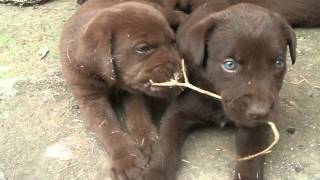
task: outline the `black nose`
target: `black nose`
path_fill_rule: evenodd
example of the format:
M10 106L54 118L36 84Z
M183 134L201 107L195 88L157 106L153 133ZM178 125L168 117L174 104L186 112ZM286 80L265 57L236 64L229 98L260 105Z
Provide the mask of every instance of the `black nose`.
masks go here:
M257 120L266 118L270 112L271 108L271 106L269 104L265 103L252 103L251 105L250 103L246 110L246 114L248 118Z

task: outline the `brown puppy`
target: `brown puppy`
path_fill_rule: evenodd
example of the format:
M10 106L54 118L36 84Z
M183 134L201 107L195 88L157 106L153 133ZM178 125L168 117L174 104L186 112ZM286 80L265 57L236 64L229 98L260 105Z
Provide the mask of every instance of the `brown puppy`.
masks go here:
M287 46L289 46L292 63L296 61L296 37L290 26L278 15L260 7L248 4L239 4L217 13L209 14L209 8L206 16L201 16L205 8L196 10L185 24L181 26L177 37L180 50L185 58L193 61L205 70L210 82L208 83L198 79L198 74L191 74L194 83L198 86L216 92L222 96L222 106L219 102L215 102L210 98L187 90L177 98L170 106L164 116L160 129L158 146L152 157L150 166L141 177L147 180L174 180L180 156L181 147L188 129L195 124L213 121L218 122L225 117L219 110L223 109L224 115L239 128L236 137L238 155L242 157L259 152L268 145L268 128L264 122L274 120L279 110L279 94L286 71L286 58ZM264 156L260 156L251 160L237 162L234 179L263 179ZM210 87L211 83L215 87Z
M320 27L320 10L319 12L320 4L320 0L165 0L165 3L173 9L175 8L190 13L194 11L197 7L203 7L211 9L211 12L217 12L217 10L221 10L233 5L241 3L249 3L261 6L270 10L278 13L286 19L291 26L298 27Z
M175 45L174 34L162 13L147 3L133 2L117 3L120 1L91 0L79 8L75 14L65 23L60 44L61 62L64 78L70 90L80 105L81 114L90 128L91 128L107 150L111 157L112 174L114 179L133 179L147 162L147 157L152 151L152 147L157 136L157 131L151 121L151 115L146 105L144 96L165 97L179 94L182 90L178 88L169 88L151 87L149 80L157 82L167 81L174 76L177 80L181 79L181 59L178 54ZM124 97L124 106L127 117L127 129L132 137L128 135L120 124L113 108L113 99L119 101L118 91L123 91L128 95Z
M90 0L90 5L86 5L86 7L91 7L92 5L96 8L98 8L100 7L96 5L100 5L103 7L107 7L111 5L109 4L121 3L125 2L134 1L151 4L153 6L160 10L166 18L170 25L173 29L177 29L181 22L183 22L187 19L188 15L183 12L179 10L177 11L173 10L175 9L170 7L172 6L168 6L167 7L168 3L166 3L162 0L109 0L101 1L101 0L97 2L97 0ZM81 5L88 1L89 0L77 0L77 3Z

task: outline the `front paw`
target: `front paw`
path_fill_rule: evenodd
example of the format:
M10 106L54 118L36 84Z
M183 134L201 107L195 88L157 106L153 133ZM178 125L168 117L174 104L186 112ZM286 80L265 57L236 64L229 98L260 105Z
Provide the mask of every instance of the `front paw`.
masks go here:
M111 166L111 175L113 180L135 180L142 172L142 171L146 166L148 162L148 159L144 157L144 156L141 152L137 147L130 147L130 149L122 148L124 149L120 149L115 153L117 154L112 157Z
M263 180L263 170L258 167L258 165L254 166L252 166L256 164L247 162L244 161L237 164L236 169L233 180Z
M251 174L236 172L234 177L233 180L263 180L263 177L256 173L257 174Z

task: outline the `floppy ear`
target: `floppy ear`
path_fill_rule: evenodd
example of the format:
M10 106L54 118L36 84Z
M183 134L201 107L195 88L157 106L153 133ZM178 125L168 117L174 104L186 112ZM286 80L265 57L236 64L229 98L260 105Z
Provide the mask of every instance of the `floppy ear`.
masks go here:
M81 64L84 69L88 69L90 72L95 74L99 76L109 84L113 84L116 78L114 66L115 57L114 54L114 35L112 32L112 22L109 17L107 12L102 12L87 23L87 24L83 29L78 49L78 58Z
M286 37L286 42L289 47L289 50L292 64L295 64L296 60L297 42L296 35L293 29L284 18L277 13L273 12L272 14L279 19L280 19L281 25L282 30L283 28L285 39Z
M205 67L206 63L205 59L206 54L207 42L211 33L212 33L217 23L217 19L215 15L209 15L209 16L199 22L195 24L191 25L186 24L180 28L177 34L177 40L179 48L183 55L185 57L189 59L198 65L201 66Z
M295 65L296 59L296 54L297 42L296 35L294 31L290 25L286 24L286 37L289 48L291 60L293 65L294 63Z
M171 6L174 6L173 4L171 5L168 4L170 3L174 3L173 1L171 2L167 1L169 2L163 2L163 4L160 3L160 5L155 3L152 5L157 8L156 9L160 11L167 21L170 26L174 29L177 29L180 25L181 24L186 21L189 15L188 15L181 11L175 10L174 11L174 7L171 8ZM169 5L165 5L166 4L167 4Z

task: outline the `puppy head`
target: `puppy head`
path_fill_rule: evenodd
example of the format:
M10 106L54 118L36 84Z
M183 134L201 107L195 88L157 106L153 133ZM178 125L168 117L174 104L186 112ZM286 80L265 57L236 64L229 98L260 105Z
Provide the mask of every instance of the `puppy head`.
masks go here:
M129 2L113 6L98 13L88 24L84 30L81 38L83 46L78 52L83 52L80 58L91 59L90 66L94 66L95 73L99 75L106 82L127 90L133 93L143 93L152 96L160 97L176 95L182 90L178 88L155 87L150 85L150 79L154 82L164 82L174 78L177 80L183 80L181 69L181 59L178 54L175 45L174 34L165 19L158 10L151 6L145 4L134 2Z
M217 93L222 96L222 102L225 113L230 119L240 125L247 126L255 126L266 121L275 120L279 107L279 94L286 71L286 50L289 45L292 64L295 64L296 54L296 38L294 33L290 26L276 14L272 13L265 9L252 5L242 4L244 5L236 5L217 13L211 14L206 18L185 30L181 30L178 35L179 45L183 54L188 57L190 57L199 65L204 67L216 89Z

